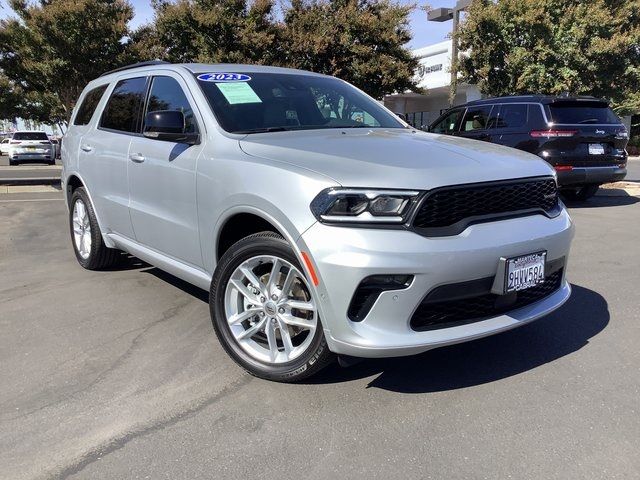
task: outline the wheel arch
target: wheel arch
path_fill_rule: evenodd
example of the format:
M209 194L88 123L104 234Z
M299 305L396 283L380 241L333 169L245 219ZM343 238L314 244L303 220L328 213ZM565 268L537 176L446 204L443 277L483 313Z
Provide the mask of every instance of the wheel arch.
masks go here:
M272 231L279 234L289 243L300 263L304 266L304 260L297 241L301 234L285 215L282 222L274 215L260 208L246 204L236 206L226 210L219 218L216 224L214 234L214 270L225 251L234 243L242 238L260 231ZM252 228L233 230L242 220L254 222ZM247 233L241 237L240 233Z
M70 201L74 191L78 188L83 187L88 197L92 207L101 232L102 232L102 237L105 244L108 248L115 248L115 243L106 235L106 231L102 222L100 214L96 208L92 195L85 181L81 175L76 172L71 172L66 176L64 184L65 192L65 199L68 209L71 209Z

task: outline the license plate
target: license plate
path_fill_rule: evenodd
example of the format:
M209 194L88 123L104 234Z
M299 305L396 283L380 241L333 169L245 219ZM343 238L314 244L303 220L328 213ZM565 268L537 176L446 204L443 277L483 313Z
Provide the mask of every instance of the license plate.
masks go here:
M505 283L504 292L507 293L527 289L544 282L545 276L546 251L510 258L506 260Z
M589 144L589 154L592 155L604 155L605 151L604 145L600 144Z
M37 147L26 147L26 150L33 151L37 150Z

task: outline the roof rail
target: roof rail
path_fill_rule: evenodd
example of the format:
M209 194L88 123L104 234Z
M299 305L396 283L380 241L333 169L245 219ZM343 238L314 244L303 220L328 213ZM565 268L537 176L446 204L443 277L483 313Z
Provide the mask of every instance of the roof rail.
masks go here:
M138 67L151 66L155 65L170 64L170 62L159 60L148 61L140 62L128 65L108 71L99 76L104 76L109 74L127 70Z

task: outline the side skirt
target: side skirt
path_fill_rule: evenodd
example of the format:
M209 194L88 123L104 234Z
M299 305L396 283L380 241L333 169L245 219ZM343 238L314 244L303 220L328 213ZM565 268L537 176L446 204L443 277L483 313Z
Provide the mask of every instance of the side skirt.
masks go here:
M133 241L114 233L109 233L106 236L113 241L117 248L123 250L140 259L187 282L192 284L204 290L208 291L210 287L212 277L206 272L198 268L189 265L150 249Z

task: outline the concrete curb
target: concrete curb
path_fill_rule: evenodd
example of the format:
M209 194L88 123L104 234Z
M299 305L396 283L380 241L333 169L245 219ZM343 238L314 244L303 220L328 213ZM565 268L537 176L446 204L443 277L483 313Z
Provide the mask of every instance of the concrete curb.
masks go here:
M0 195L4 194L27 193L57 193L61 192L60 186L37 184L39 185L0 185Z

